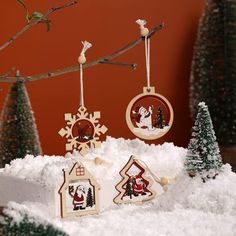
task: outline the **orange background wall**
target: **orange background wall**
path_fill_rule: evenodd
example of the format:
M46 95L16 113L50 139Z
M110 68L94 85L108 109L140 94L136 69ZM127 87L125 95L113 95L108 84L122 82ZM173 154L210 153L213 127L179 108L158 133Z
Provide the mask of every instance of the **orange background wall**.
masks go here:
M189 109L188 87L193 45L196 35L198 20L204 6L204 1L177 0L162 0L80 0L77 5L55 13L50 18L52 22L52 30L47 34L44 25L38 25L27 32L19 38L10 46L0 53L0 70L1 74L5 73L9 68L14 66L20 70L22 75L28 75L46 72L76 64L78 56L82 47L81 40L87 40L94 45L87 53L88 61L107 55L139 37L139 29L135 22L139 18L147 20L150 29L161 22L165 22L165 28L151 39L151 83L156 86L157 92L165 96L172 103L175 114L174 124L170 132L162 138L152 142L157 144L168 141L180 146L186 146L189 140L192 122L190 118ZM125 67L106 65L99 65L84 71L85 81L85 104L90 112L100 110L102 115L101 122L109 128L107 135L115 137L134 138L133 134L129 131L125 121L125 110L130 100L142 91L142 86L145 86L144 43L136 47L115 60L130 63L136 62L139 67L135 70ZM79 104L79 73L73 73L37 82L28 83L27 87L38 126L41 143L45 154L65 154L65 139L61 138L57 133L59 129L65 126L64 113L68 112L75 113ZM1 31L0 44L4 42L25 24L25 11L15 0L2 0L0 9ZM62 4L70 0L24 0L31 11L46 12L50 7ZM10 85L3 82L0 86L4 90L0 94L0 108L2 106Z

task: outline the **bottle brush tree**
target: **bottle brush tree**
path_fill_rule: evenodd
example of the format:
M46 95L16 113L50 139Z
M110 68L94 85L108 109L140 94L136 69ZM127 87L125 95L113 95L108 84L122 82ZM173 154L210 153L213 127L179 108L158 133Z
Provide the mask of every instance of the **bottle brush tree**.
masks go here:
M195 153L195 154L193 153L197 151L195 150L194 150L193 146L195 142L194 138L193 140L192 138L189 144L188 149L188 150L185 163L185 168L190 177L194 177L197 173L201 174L203 170L203 161L199 155L200 154Z
M42 153L37 130L33 113L29 99L27 91L23 82L19 80L13 84L7 96L1 116L0 125L0 165L2 168L6 164L10 163L10 161L16 158L24 158L26 154L39 155Z
M22 217L18 221L14 219L14 218L7 214L4 214L2 218L1 216L0 223L0 235L5 236L24 236L28 235L43 236L68 236L68 234L61 230L57 228L53 225L49 223L45 222L41 223L37 222L39 220L24 214L23 216L21 212L16 212Z
M202 176L204 180L207 178L214 178L219 172L222 165L222 161L218 145L213 127L212 121L207 107L204 102L198 103L198 112L196 120L192 130L192 137L189 143L188 148L187 155L185 163L185 168L187 172L188 172L190 176L195 176L198 172Z
M197 112L197 104L202 101L205 101L209 108L219 144L223 147L231 147L236 145L236 62L236 1L220 0L206 0L206 6L200 21L197 38L194 49L191 74L190 99L190 107L193 118Z

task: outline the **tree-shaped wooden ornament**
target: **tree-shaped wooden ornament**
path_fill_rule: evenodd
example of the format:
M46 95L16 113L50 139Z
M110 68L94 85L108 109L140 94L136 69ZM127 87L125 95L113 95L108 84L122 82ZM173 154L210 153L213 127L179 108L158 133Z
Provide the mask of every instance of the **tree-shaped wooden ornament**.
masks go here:
M61 206L61 218L72 216L82 216L87 215L98 214L100 210L99 209L99 191L100 187L94 178L84 166L80 163L76 162L71 169L67 170L63 170L64 172L64 182L59 190Z
M120 174L123 178L116 186L116 188L119 192L119 194L115 197L113 201L118 204L127 203L143 203L143 202L152 200L155 196L156 194L151 188L153 181L150 179L146 177L146 168L133 156L131 156L129 160L122 170L121 169Z

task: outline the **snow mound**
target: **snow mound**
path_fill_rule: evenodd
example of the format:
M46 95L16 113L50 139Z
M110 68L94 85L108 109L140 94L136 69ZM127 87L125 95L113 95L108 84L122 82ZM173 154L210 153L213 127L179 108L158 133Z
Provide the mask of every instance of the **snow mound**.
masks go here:
M79 218L69 218L61 219L53 215L53 207L35 202L25 202L21 204L10 202L6 211L18 222L21 218L21 211L27 213L37 221L41 222L44 220L63 230L71 236L75 236L79 235L86 236L92 235L101 236L108 236L112 235L117 236L151 236L155 235L166 236L197 236L201 235L228 236L236 236L236 174L232 172L228 164L223 167L219 175L214 179L210 179L205 183L198 177L190 178L183 169L183 164L186 154L186 150L182 148L176 147L170 143L166 143L162 145L148 145L139 140L132 140L116 139L108 137L100 149L91 150L86 158L82 158L78 153L68 154L64 157L36 157L28 156L22 160L15 160L2 171L7 174L34 181L50 186L61 183L63 177L58 177L61 173L62 168L70 168L74 161L83 159L83 162L93 175L97 178L101 179L120 178L119 171L129 159L130 155L135 155L147 164L152 170L156 174L160 176L167 176L171 180L167 190L153 201L143 205L115 205L96 216L90 216ZM106 163L99 166L94 165L94 157L101 157Z
M222 167L222 172L214 179L210 179L204 183L200 177L190 178L187 174L183 174L177 178L173 184L171 185L166 193L160 196L157 202L157 209L160 209L164 211L170 211L177 207L188 209L193 209L198 210L204 212L209 212L217 214L223 214L236 215L236 173L231 172L231 168L228 164Z
M111 137L107 137L106 141L102 143L101 149L91 149L89 153L83 158L78 152L68 153L64 157L60 156L41 156L33 157L32 155L28 155L23 159L16 159L14 160L2 170L2 173L24 179L28 181L33 181L49 187L55 187L63 182L63 174L62 169L72 167L75 161L81 160L83 163L93 175L97 179L110 179L119 178L119 172L129 159L132 154L146 163L158 176L166 176L169 178L174 178L180 173L183 167L183 161L187 151L183 148L177 147L170 143L165 143L162 145L149 145L137 139L133 140L117 139ZM103 165L95 165L94 159L98 157L105 161Z
M15 211L21 211L22 207L23 212L30 214L33 219L38 220L38 223L44 222L41 219L47 219L47 222L64 231L71 236L79 236L77 235L88 236L92 235L101 236L108 236L112 235L117 236L151 236L155 235L166 236L197 236L201 235L228 236L235 236L236 232L235 225L236 223L235 216L209 213L193 209L186 209L179 207L172 208L172 211L161 211L155 208L152 203L140 206L131 205L127 205L116 207L97 216L91 216L80 218L60 219L51 217L47 208L36 203L30 203L28 202L23 205L13 203L9 203L9 207L11 210L10 214L18 219L18 214L12 212L15 207ZM4 212L7 213L8 209Z
M3 169L1 173L23 179L27 181L37 182L43 186L47 186L51 187L59 181L63 181L62 169L71 167L76 158L65 159L64 157L56 156L39 156L35 157L31 155L27 155L24 159L16 159L11 161L10 165L6 165L4 169Z

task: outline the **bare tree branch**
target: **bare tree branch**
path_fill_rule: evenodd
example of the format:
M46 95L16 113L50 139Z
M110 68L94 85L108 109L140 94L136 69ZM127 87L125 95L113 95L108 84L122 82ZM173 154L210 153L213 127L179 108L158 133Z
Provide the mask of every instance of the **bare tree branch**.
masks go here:
M48 16L56 11L60 10L61 9L69 7L74 5L77 4L77 1L72 1L74 2L67 3L63 5L56 7L54 7L50 9L41 17L37 19L34 19L32 20L28 23L19 31L6 42L2 45L0 47L0 51L4 49L17 39L18 37L35 25L37 25L39 23L45 22L45 18L46 20Z
M128 63L118 62L106 61L106 60L103 62L99 62L102 64L106 64L118 66L125 66L130 67L134 69L138 68L137 67L137 64L135 63L132 64Z
M82 68L87 68L100 64L108 64L125 66L129 65L134 68L135 67L134 65L136 64L127 64L120 62L111 62L111 60L119 56L129 50L133 48L140 43L146 38L142 37L141 37L134 41L133 41L115 52L111 54L93 61L84 64ZM26 77L22 76L15 78L17 77L10 77L4 78L0 77L0 82L15 82L17 78L18 79L28 82L51 78L61 75L79 71L80 67L78 63L77 65L72 66L61 69L59 69L53 72L44 73L30 76L26 76ZM156 32L160 31L164 26L163 22L157 26L153 28L150 32L147 37L149 38L153 36Z
M0 78L7 78L11 73L15 71L15 68L13 67L9 69L4 75L0 76Z

